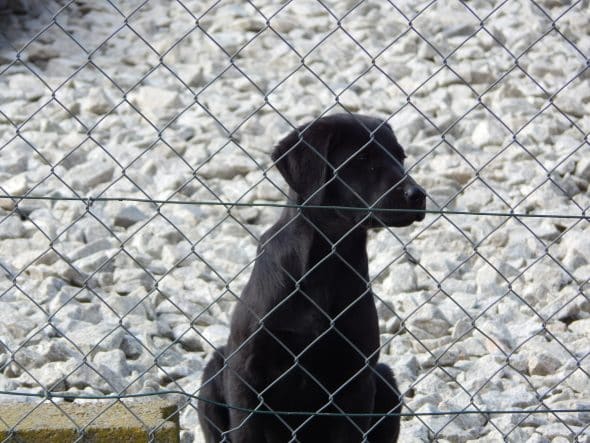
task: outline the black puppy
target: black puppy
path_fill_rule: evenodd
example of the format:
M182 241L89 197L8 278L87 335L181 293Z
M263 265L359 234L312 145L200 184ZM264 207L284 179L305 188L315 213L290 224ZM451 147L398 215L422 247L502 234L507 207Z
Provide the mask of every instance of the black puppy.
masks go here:
M390 126L381 120L361 115L340 114L321 118L296 129L277 145L271 157L291 188L290 203L301 206L285 208L277 223L262 236L253 272L233 315L228 343L218 350L206 366L199 402L199 418L207 442L258 443L300 442L305 443L396 442L399 432L401 400L392 371L388 366L378 363L379 351L378 319L369 280L366 246L368 227L405 226L424 218L425 193L405 172L403 166L404 154Z

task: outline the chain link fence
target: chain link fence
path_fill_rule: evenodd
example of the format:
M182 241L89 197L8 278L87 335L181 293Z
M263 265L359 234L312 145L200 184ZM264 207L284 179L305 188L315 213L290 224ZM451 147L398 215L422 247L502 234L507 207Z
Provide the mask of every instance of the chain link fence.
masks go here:
M119 398L156 395L178 400L183 441L201 441L196 410L205 362L227 339L230 315L253 268L258 240L285 205L288 189L269 158L273 145L288 132L310 119L336 112L373 114L389 122L407 153L407 169L429 194L426 220L406 228L371 231L369 241L370 276L379 315L381 360L393 367L404 401L400 441L590 441L590 229L588 221L590 169L590 14L587 1L530 0L465 2L360 0L224 1L0 1L0 396L3 401L28 401L32 412L39 404L96 399L112 405ZM76 424L81 441L88 424ZM2 426L15 427L0 416Z

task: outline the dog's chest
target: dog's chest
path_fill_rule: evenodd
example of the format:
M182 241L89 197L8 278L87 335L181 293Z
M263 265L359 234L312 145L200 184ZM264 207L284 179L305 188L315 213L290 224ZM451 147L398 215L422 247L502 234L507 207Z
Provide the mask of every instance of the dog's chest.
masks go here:
M265 324L272 346L276 348L276 354L279 360L283 360L281 366L293 364L294 358L310 367L325 368L331 372L335 366L347 372L347 368L357 370L365 364L366 359L376 355L379 343L378 320L372 293L368 291L357 290L354 295L332 292L334 288L321 290L320 286L316 285L313 290L306 291L305 287L295 293L287 300L268 315ZM353 298L352 302L343 300Z

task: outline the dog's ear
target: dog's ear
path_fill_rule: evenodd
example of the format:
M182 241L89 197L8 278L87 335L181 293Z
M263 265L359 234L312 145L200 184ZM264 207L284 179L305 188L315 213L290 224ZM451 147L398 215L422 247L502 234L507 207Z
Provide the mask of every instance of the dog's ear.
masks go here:
M321 189L327 178L327 172L330 168L328 161L328 152L332 137L330 129L325 122L317 121L310 124L304 125L294 130L278 143L270 156L288 184L295 192L306 199L313 195L317 198L321 193Z

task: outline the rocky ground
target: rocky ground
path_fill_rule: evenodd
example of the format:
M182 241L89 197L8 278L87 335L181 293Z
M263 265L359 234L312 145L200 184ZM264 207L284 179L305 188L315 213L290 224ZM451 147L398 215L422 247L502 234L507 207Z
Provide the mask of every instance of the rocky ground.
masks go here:
M225 341L230 312L250 272L258 236L274 221L286 187L268 158L272 145L294 125L326 112L356 111L388 118L406 149L410 171L429 193L429 209L455 211L451 214L429 214L425 221L407 229L373 232L369 247L383 343L382 359L393 366L405 396L406 408L401 441L590 442L590 227L588 220L590 168L588 134L590 126L590 14L587 1L425 2L270 0L206 2L197 0L153 1L0 2L0 382L1 391L40 393L44 390L91 395L175 390L198 395L201 370L213 347ZM200 441L194 400L185 398L181 418L183 441ZM443 411L513 411L513 413L431 414ZM252 208L202 202L253 202ZM547 409L578 411L547 413Z

